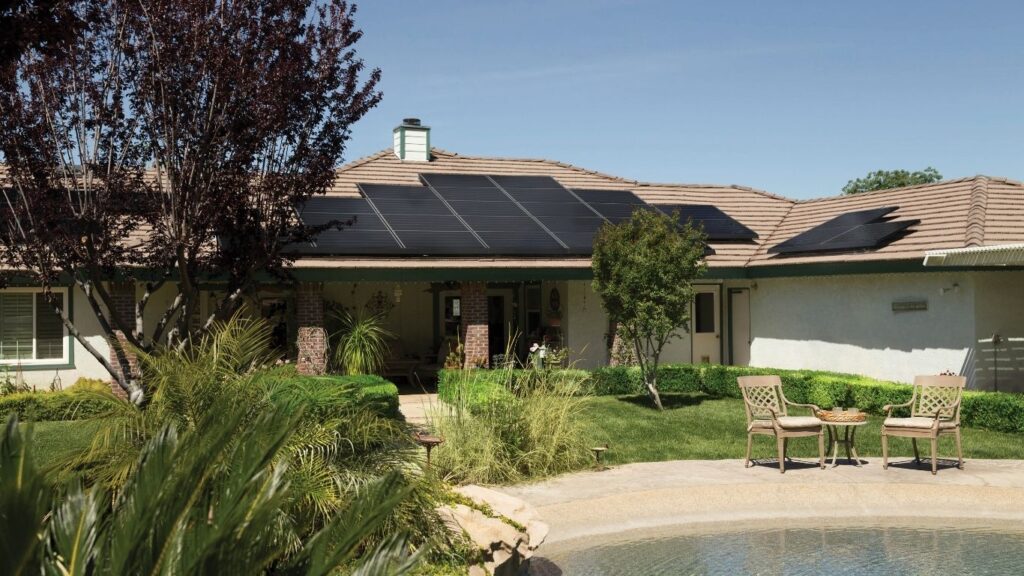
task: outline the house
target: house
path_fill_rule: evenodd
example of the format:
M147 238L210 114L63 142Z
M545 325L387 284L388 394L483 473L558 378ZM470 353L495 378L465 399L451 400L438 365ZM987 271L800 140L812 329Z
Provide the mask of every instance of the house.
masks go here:
M393 147L339 168L333 187L298 212L312 223L334 217L356 218L352 228L324 233L313 246L297 246L296 289L268 285L253 308L286 330L299 368L313 373L324 369L328 305L387 312L387 324L397 336L394 353L407 366L435 362L454 338L463 341L468 362L487 364L518 334L513 352L522 356L530 343L543 341L567 349L571 362L586 369L608 364L614 332L590 283L589 245L594 229L606 220L615 221L637 207L681 208L711 231L709 271L698 287L690 329L670 344L662 360L832 370L908 382L917 374L951 371L968 376L972 389L1024 390L1024 184L1003 178L980 176L858 195L799 201L742 186L637 182L551 160L474 157L434 148L429 127L409 118L393 131ZM57 376L66 384L81 376L105 378L104 370L50 318L29 286L0 292L0 355L9 367L18 362L30 382L43 386ZM75 323L96 348L109 349L81 295L64 294ZM116 283L110 287L128 311L140 287ZM215 293L208 293L200 309L205 314ZM157 300L147 321L156 322ZM168 289L153 300L172 298Z

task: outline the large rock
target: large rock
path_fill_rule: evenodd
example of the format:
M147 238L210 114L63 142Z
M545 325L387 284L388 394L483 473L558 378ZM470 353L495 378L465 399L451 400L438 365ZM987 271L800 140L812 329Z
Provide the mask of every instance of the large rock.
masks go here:
M524 501L509 495L477 485L469 485L456 488L455 491L476 502L485 504L495 512L526 528L528 538L527 542L530 550L536 550L543 542L549 531L549 526L541 520L540 515L534 507Z
M466 535L481 553L483 566L470 567L471 574L487 573L497 576L511 576L528 573L529 559L547 535L548 528L533 507L518 499L495 491L477 486L467 486L455 490L477 504L478 508L460 504L439 507L437 511L451 531ZM491 511L493 515L486 514L480 509ZM526 531L520 531L516 526L523 526Z

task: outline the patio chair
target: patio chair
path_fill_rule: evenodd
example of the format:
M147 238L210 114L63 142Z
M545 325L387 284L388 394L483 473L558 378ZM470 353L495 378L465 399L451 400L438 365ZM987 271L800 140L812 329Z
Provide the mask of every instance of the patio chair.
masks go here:
M810 408L813 414L821 409L815 405L794 403L784 397L780 377L770 376L744 376L737 379L744 399L748 434L745 468L751 466L751 453L754 434L775 436L777 444L780 474L785 472L785 457L788 438L817 436L819 449L819 466L825 468L824 428L821 420L813 416L788 416L787 406Z
M963 460L960 421L960 408L963 390L967 379L961 376L929 375L915 377L911 399L907 403L896 405L887 405L883 407L886 416L881 431L881 437L883 456L883 470L888 468L888 440L890 436L911 438L916 463L921 463L917 442L918 438L930 439L931 449L931 469L933 475L937 473L937 438L942 435L955 435L959 469L963 469ZM911 417L892 417L893 408L911 407Z

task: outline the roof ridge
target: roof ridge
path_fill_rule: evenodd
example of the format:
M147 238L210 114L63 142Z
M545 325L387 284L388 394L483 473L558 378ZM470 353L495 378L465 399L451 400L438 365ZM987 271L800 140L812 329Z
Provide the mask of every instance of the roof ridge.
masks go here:
M343 171L360 166L361 165L378 159L385 156L387 154L392 152L392 148L386 148L366 156L361 157L335 168L335 172Z
M989 177L979 175L974 178L974 183L971 188L970 202L966 220L965 247L980 246L984 244L988 191Z
M467 155L433 147L431 153L474 160L488 160L542 163L554 165L569 169L586 174L598 176L623 183L641 185L640 181L626 178L595 170L585 168L568 163L545 158L514 157L492 156L483 156Z
M991 181L1001 182L1014 185L1024 186L1024 182L1017 181L1004 177L995 177L979 174L977 175L944 180L936 182L871 191L848 195L841 194L836 196L829 196L805 199L798 199L794 201L802 204L833 200L841 198L855 198L872 196L917 189L931 187L955 183L970 182L980 178L985 178Z
M717 184L695 183L669 183L647 182L638 182L638 186L657 187L681 187L694 188L698 187L705 188L716 188L740 190L751 192L767 197L792 203L799 202L797 200L773 193L761 189L743 185L733 184Z
M749 266L756 257L761 255L761 249L763 248L767 251L768 246L776 243L775 239L778 234L783 222L787 220L792 212L798 204L797 202L793 201L789 206L786 213L778 221L772 228L771 233L766 237L764 241L747 259L743 267Z
M523 162L533 162L550 164L570 169L575 171L642 187L704 187L743 190L763 195L767 197L794 202L793 199L752 187L734 184L673 183L641 181L586 168L569 163L545 158L508 157L494 156L482 156L466 155L437 148L432 148L433 152L448 156L478 160L518 161Z

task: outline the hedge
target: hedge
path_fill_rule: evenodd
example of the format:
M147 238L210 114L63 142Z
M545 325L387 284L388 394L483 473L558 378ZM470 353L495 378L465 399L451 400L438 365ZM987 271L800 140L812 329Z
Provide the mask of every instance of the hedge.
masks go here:
M109 389L108 385L102 382L98 385L90 381L59 392L21 392L0 397L0 420L4 420L13 412L22 420L44 421L81 419L95 416L109 411L109 407L101 400L86 397L80 391L87 389ZM384 416L394 418L400 417L397 385L378 376L370 375L346 376L310 376L300 375L293 369L279 368L268 371L266 377L268 382L284 380L342 387L351 385L357 389L359 401Z
M863 376L811 370L789 370L718 365L667 364L658 367L658 388L661 393L702 393L717 397L741 398L737 377L748 375L779 375L787 399L799 403L811 403L827 409L836 406L857 407L865 412L880 415L884 405L906 403L913 392L909 385L877 380ZM992 392L964 391L960 421L966 426L1010 433L1024 433L1024 395ZM477 370L467 373L456 371L441 371L438 387L439 396L444 402L456 403L461 392L463 401L475 404L509 393L508 380L519 387L533 371L502 371ZM644 393L640 370L634 366L602 367L588 374L579 370L551 371L548 375L561 373L578 379L584 383L583 393L590 395L627 395Z
M341 387L352 386L358 391L358 399L365 405L371 408L383 416L394 418L400 418L398 394L398 389L395 384L377 375L330 375L314 376L298 374L294 367L288 366L269 371L266 377L269 380L286 380L298 383L308 383Z
M586 370L566 369L559 369L540 372L532 369L509 370L505 369L497 370L475 369L470 371L456 370L441 370L438 375L438 394L440 399L450 404L466 403L470 405L476 405L513 394L512 390L530 389L542 376L548 384L557 384L561 381L583 382L585 388L582 392L589 393L589 383L592 379L592 374Z
M6 420L10 414L16 414L20 420L45 421L82 419L98 415L109 411L109 407L104 401L89 397L85 392L97 390L110 391L109 385L103 381L82 379L66 390L55 392L44 391L22 392L0 396L0 420Z

